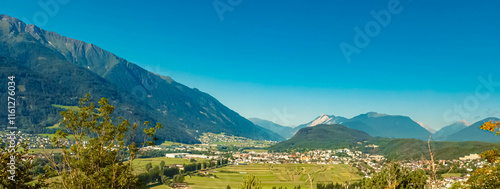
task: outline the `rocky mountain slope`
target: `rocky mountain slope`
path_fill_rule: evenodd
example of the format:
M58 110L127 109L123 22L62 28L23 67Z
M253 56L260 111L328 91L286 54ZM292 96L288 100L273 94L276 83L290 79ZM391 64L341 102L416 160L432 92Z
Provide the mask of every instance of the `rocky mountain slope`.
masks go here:
M195 137L203 132L225 133L254 139L283 140L284 138L267 129L257 126L222 104L210 95L183 85L166 76L162 76L148 71L92 44L62 36L56 33L43 30L33 25L27 25L18 19L0 14L0 69L4 70L1 77L14 73L19 80L19 85L24 85L24 90L19 94L21 106L18 110L22 112L22 120L18 123L23 127L38 131L59 122L58 109L51 104L70 105L77 105L78 97L83 97L85 93L91 93L95 98L106 97L117 107L117 114L137 121L141 120L160 121L166 128L159 132L160 139L191 143L196 142Z

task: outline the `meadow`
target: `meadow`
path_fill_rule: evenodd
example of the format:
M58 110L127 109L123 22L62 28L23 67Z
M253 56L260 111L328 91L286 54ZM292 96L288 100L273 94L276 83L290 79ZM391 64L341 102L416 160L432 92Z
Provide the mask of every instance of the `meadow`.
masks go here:
M171 164L190 164L190 160L187 159L175 158L155 157L157 158L138 158L133 160L132 164L134 171L134 173L138 174L143 173L145 172L145 168L146 164L151 163L152 165L152 167L159 166L161 162L161 161L165 161L165 165L167 166Z
M193 176L187 176L186 178L189 188L201 188L205 189L220 188L226 188L228 184L232 188L239 188L243 179L246 175L251 174L257 177L262 182L263 188L271 188L274 186L278 187L282 186L291 189L299 185L303 188L310 188L310 178L312 178L314 188L317 182L329 183L333 182L344 183L350 181L357 181L363 178L357 174L357 170L347 165L325 165L303 164L251 164L249 165L231 165L209 171L210 173L214 174L219 178L212 178ZM159 188L162 186L154 187L155 188Z

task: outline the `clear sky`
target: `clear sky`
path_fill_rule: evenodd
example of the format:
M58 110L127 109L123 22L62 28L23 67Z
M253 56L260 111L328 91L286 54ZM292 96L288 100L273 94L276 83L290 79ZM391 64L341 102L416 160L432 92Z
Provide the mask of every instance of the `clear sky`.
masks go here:
M40 26L44 29L95 44L151 71L170 76L175 80L188 86L197 88L214 96L225 105L246 117L256 117L287 125L296 125L308 122L323 113L349 117L372 111L389 114L405 115L436 129L462 119L472 122L491 116L500 116L500 86L495 83L483 85L490 75L493 82L500 81L500 1L492 0L479 1L383 0L350 1L346 0L299 1L295 0L283 1L217 0L213 1L173 0L164 1L96 0L40 0L41 4L31 0L5 0L0 3L0 14L6 14ZM345 56L340 45L352 55ZM372 11L380 16L373 16Z

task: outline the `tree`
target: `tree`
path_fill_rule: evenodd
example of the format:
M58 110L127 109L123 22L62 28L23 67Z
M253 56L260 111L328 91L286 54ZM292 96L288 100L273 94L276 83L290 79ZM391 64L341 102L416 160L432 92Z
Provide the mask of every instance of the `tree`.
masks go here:
M169 178L165 176L161 176L161 180L164 185L170 186L172 183L172 182Z
M460 182L457 182L453 183L451 187L448 189L459 189L463 188L463 186Z
M386 188L390 189L409 188L424 188L426 184L427 176L423 170L411 171L408 168L400 167L400 164L392 163L385 167L384 167L382 171L373 175L373 178L367 179L363 182L364 188Z
M496 189L500 188L500 166L487 166L487 167L476 169L469 179L467 180L466 185L468 188L475 189Z
M165 161L162 160L160 163L160 168L162 171L165 167Z
M152 168L152 163L150 162L151 163L147 163L145 167L146 171L149 172L153 167Z
M175 175L173 178L173 182L176 183L183 183L185 179L185 177L183 175L179 174Z
M226 189L231 189L230 185L227 185Z
M500 165L497 164L500 163L500 155L497 149L492 150L484 151L480 156L485 159L493 165L482 167L484 168L477 169L472 173L470 177L465 184L465 187L473 189L486 188L500 188ZM500 125L500 121L491 121L483 123L479 129L486 130L497 134L495 135L500 135L500 130L498 130Z
M45 181L51 173L46 173L42 175L37 176L32 172L32 168L36 165L31 161L35 158L29 155L28 146L26 143L17 144L12 147L8 147L9 145L5 143L0 139L0 188L17 189L27 189L36 188L47 187ZM37 179L36 183L34 178L38 178ZM14 172L10 170L16 170ZM14 173L14 176L11 174Z
M80 99L78 111L70 109L60 113L64 118L61 125L65 130L58 130L55 135L51 140L54 146L62 147L63 161L59 164L47 154L46 157L51 161L52 169L61 176L61 181L57 180L55 184L62 188L71 188L93 189L108 188L112 189L117 188L137 188L140 183L136 175L133 173L132 162L137 156L139 149L133 137L138 124L131 126L127 120L119 117L119 124L113 124L112 114L115 107L109 104L107 98L101 98L98 103L98 108L90 101L90 96L88 93L85 97ZM155 127L149 128L149 122L145 121L145 139L143 145L155 145L150 139L157 140L154 136L155 130L163 127L158 122ZM125 144L125 134L132 136L130 145ZM69 137L73 139L75 143L68 148Z
M169 185L168 181L169 181L168 177L167 177L163 175L161 175L161 183L162 183L166 185L167 185L167 182Z
M500 135L500 121L487 121L489 122L484 122L480 127L480 129L485 130L492 132L496 132L496 135ZM498 128L498 132L497 130Z
M244 189L262 189L262 185L260 181L253 175L249 174L243 180L242 186L239 188Z

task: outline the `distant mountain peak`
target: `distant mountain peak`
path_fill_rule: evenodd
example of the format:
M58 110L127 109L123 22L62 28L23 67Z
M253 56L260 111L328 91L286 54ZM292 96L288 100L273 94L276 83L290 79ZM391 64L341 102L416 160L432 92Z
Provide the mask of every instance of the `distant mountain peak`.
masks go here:
M464 119L461 120L454 123L461 123L468 127L469 126L473 124Z
M2 21L17 22L22 22L22 21L16 18L8 16L9 15L0 14L0 17Z
M310 127L322 124L328 124L326 125L336 124L340 124L346 120L347 120L346 118L334 116L334 115L321 114L320 116L319 116L314 120L308 124L307 123L307 127Z
M496 142L500 142L500 138L493 133L489 132L490 131L481 130L480 127L484 122L491 121L497 121L500 119L492 117L487 118L474 123L472 125L466 126L465 126L463 122L458 122L449 126L442 128L441 130L449 129L450 128L458 127L461 129L456 129L454 133L442 131L447 134L444 139L448 141L475 141ZM462 128L460 128L460 125L462 125Z
M385 114L374 112L369 112L365 114L369 117L382 117L387 116L389 115Z
M437 132L436 130L430 127L428 127L430 126L426 124L418 121L414 121L417 123L421 126L427 130L431 133L433 134Z
M365 132L358 130L349 128L343 125L335 124L329 125L321 124L314 127L306 127L299 130L293 137L286 141L281 142L271 147L270 150L279 151L289 149L304 149L313 147L320 149L334 149L343 148L356 145L363 142L372 140L374 138Z

